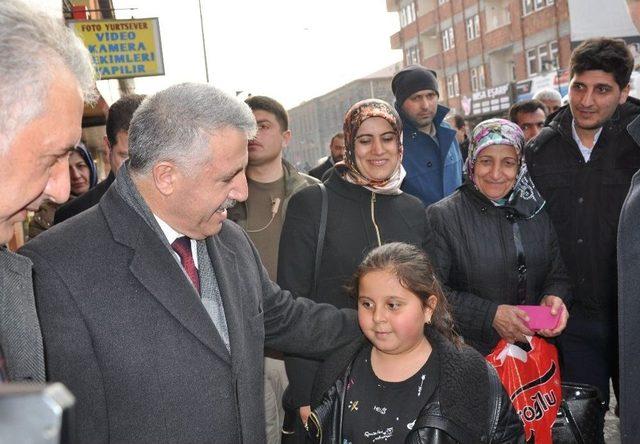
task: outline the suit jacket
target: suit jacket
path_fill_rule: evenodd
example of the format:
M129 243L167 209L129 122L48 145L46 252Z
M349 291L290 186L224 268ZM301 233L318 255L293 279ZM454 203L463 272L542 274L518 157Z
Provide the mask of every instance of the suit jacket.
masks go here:
M85 193L74 199L64 204L56 210L53 223L55 225L80 213L97 204L115 179L114 173L110 172L107 178Z
M322 180L325 172L334 166L334 165L331 159L331 156L328 156L325 162L324 162L316 167L312 168L308 173L309 175L318 179L318 180Z
M263 388L263 349L265 345L273 349L320 358L359 335L354 313L292 297L269 280L256 251L245 232L232 222L224 221L221 233L206 240L221 292L229 331L231 354L226 348L193 287L177 262L158 236L119 195L111 186L99 204L66 223L54 227L23 248L23 253L33 260L36 297L45 344L48 379L65 383L77 399L72 437L77 442L180 442L265 443Z
M20 382L28 381L35 382L45 382L44 358L41 332L37 316L33 292L32 277L32 264L29 259L11 252L5 247L0 247L0 349L5 359L5 365L9 381Z

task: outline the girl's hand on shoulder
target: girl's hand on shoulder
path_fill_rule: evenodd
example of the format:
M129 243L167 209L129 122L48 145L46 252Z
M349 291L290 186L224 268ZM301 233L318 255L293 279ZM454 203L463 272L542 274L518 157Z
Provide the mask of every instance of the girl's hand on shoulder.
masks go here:
M560 297L553 295L546 295L539 305L551 307L551 314L554 315L560 314L558 322L554 329L544 329L537 332L540 335L546 337L553 337L557 336L565 329L569 315L568 311L563 301Z

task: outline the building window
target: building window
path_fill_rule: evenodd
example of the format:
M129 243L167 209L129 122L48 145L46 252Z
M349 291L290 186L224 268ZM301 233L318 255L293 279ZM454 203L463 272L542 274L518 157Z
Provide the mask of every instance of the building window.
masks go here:
M550 59L553 65L552 68L553 69L557 70L558 69L560 65L559 60L559 54L558 45L557 41L553 41L549 43L549 45Z
M558 69L559 65L559 60L558 45L557 41L553 41L539 46L533 49L527 50L526 54L527 60L527 68L529 76L548 71L552 71Z
M420 60L419 59L419 53L417 45L413 45L405 49L406 56L406 60L408 65L415 64L419 64Z
M481 65L470 70L471 82L471 86L472 92L480 91L486 89L485 75L484 71L484 67L485 66Z
M415 5L412 0L412 2L408 4L401 8L399 13L400 15L400 23L401 27L404 27L414 22L415 22L416 18Z
M442 31L442 41L444 51L454 48L455 46L454 34L453 27L450 27Z
M527 15L544 8L550 6L554 4L554 0L522 0L522 5L523 15Z
M459 80L457 72L456 74L449 76L447 76L447 89L448 97L451 98L459 96Z
M533 50L529 50L526 52L527 62L527 67L528 75L530 76L538 73L538 64L537 53L536 49L531 49Z
M480 26L479 15L477 14L466 20L466 25L467 39L472 40L480 36Z
M545 44L538 47L539 70L540 72L547 71L551 68L551 62L549 58L548 45L549 44Z
M534 12L534 0L523 0L523 6L522 4L523 10L523 15L526 15L531 13Z

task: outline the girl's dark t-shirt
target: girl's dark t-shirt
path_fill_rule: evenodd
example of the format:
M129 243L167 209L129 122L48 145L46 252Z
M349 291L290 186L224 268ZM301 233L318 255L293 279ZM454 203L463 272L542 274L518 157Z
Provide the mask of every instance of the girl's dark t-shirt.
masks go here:
M343 417L342 444L371 443L403 443L411 430L419 413L433 394L438 384L438 357L434 349L425 364L418 372L403 382L385 382L376 377L371 365L371 344L361 350L354 361L347 386Z

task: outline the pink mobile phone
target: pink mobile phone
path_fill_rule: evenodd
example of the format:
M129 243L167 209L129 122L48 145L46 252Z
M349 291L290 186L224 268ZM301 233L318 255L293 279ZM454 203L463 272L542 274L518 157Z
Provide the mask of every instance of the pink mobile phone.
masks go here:
M523 305L519 305L518 308L526 312L529 317L528 327L532 330L553 329L558 324L561 311L555 316L551 314L551 307L545 306Z

